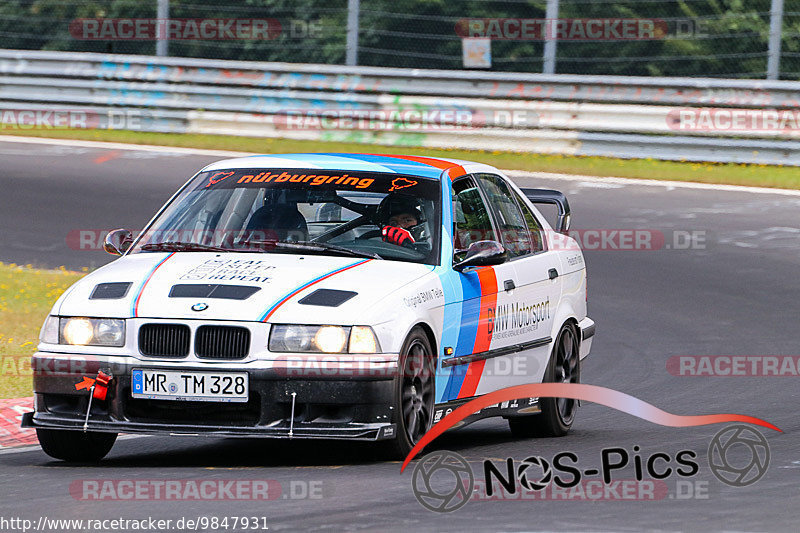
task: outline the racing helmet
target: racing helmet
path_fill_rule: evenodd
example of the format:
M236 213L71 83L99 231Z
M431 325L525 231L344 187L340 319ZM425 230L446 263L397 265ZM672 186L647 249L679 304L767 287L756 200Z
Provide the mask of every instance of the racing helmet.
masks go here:
M395 215L405 213L413 215L417 220L419 225L425 220L424 211L418 198L410 195L399 193L389 193L381 202L378 207L376 214L377 221L381 224L387 224L390 218Z

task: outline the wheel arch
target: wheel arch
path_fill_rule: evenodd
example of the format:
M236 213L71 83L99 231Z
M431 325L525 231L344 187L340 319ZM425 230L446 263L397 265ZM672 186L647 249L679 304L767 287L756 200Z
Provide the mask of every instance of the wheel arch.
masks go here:
M573 328L579 347L582 340L581 331L578 320L574 316L570 316L563 322L561 327L569 323ZM559 330L560 332L560 327Z
M409 333L418 327L422 329L428 338L429 342L430 342L434 358L434 365L438 364L438 351L436 338L432 327L428 323L420 321L415 324L409 329Z
M571 324L574 329L579 342L580 344L581 337L578 316L570 303L566 302L561 305L557 311L553 324L551 334L552 342L555 342L562 327L566 324Z

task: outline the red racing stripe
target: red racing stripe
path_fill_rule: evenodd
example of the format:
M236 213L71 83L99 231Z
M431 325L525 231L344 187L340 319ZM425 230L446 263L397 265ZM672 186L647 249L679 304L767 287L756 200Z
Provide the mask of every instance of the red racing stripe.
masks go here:
M412 161L442 169L447 171L448 176L452 179L467 174L463 167L454 163L440 159L418 156L383 154L366 154L384 157L388 157Z
M482 374L486 362L485 358L484 360L474 361L469 364L462 386L457 397L458 399L467 398L474 396Z
M450 167L447 171L448 176L453 180L466 174L465 170L461 165Z
M479 319L476 337L472 353L474 354L488 351L491 345L493 326L491 319L495 313L497 294L497 281L495 271L491 266L475 271L478 275L481 288L481 295ZM467 398L475 395L486 361L486 360L473 361L469 364L465 378L459 391L458 398Z

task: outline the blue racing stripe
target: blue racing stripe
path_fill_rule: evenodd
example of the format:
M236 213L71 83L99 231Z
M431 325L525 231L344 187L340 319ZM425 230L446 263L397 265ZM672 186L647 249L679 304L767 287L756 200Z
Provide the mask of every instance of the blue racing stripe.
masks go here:
M463 275L453 270L451 266L453 254L453 223L451 210L445 207L452 206L452 188L450 179L442 179L443 212L442 217L442 254L440 264L435 270L439 276L445 296L444 320L441 343L442 347L451 347L455 349L454 356L472 353L477 332L477 325L480 308L480 285L478 275L474 272ZM459 365L442 368L440 362L436 382L436 402L442 402L457 398L466 374L467 365Z
M451 266L453 251L452 228L453 230L452 213L447 207L452 205L452 189L449 180L442 180L442 188L441 192L443 209L442 216L442 231L440 264L434 270L439 278L444 295L443 324L440 343L440 351L436 373L435 387L436 395L435 402L439 403L445 401L448 383L452 374L454 367L441 367L444 347L456 347L460 326L461 304L463 297L460 279L457 273L453 271Z
M281 158L294 161L309 162L323 169L330 170L363 171L369 171L391 173L397 172L393 168L378 161L369 161L356 157L352 157L348 154L279 154Z
M155 265L154 265L137 290L133 294L134 296L131 302L131 308L130 312L132 317L138 317L138 304L144 289L157 269L165 262L173 256L176 252L171 252L164 257Z
M398 157L389 157L381 155L363 154L350 154L348 157L352 159L381 165L389 168L396 173L415 175L423 177L438 178L442 175L442 169L431 165L408 159L402 159Z
M453 347L457 345L461 325L460 320L463 294L461 284L458 276L453 276L453 271L448 268L438 267L434 270L439 277L444 294L445 304L443 311L443 324L440 345L440 351L447 347ZM437 402L445 401L447 397L448 384L452 378L453 372L459 366L441 367L443 352L439 355L439 362L436 375L436 384Z
M455 348L454 357L472 354L477 334L480 308L480 299L481 293L479 277L475 271L463 274L455 273L461 280L463 302L459 319L459 328L458 341ZM457 398L465 377L468 365L455 365L447 382L444 394L444 401L452 400Z
M341 272L368 262L373 259L363 259L333 270L308 281L285 295L274 303L258 320L262 322L266 321L278 308L295 295L305 289L321 280L325 279Z
M463 292L463 302L461 316L461 328L455 353L456 356L468 355L472 353L475 345L475 341L477 334L480 311L480 306L481 288L479 276L476 272L472 271L461 274Z

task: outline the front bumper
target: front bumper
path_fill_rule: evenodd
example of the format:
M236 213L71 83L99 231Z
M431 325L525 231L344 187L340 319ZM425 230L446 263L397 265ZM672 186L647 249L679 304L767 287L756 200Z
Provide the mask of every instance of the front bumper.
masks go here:
M131 357L81 355L38 352L33 356L32 365L34 377L35 411L23 419L23 427L147 434L202 435L226 437L309 438L370 440L394 438L396 421L392 407L396 382L396 362L391 360L356 365L329 363L322 369L315 367L315 371L301 370L285 362L265 361L197 363L141 360ZM140 399L131 396L131 371L135 368L194 371L248 372L250 385L249 400L245 403L227 403ZM89 392L75 388L86 377L95 377L99 369L114 376L105 401L93 400L89 420L85 423Z

